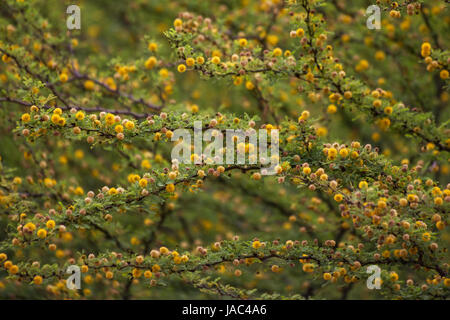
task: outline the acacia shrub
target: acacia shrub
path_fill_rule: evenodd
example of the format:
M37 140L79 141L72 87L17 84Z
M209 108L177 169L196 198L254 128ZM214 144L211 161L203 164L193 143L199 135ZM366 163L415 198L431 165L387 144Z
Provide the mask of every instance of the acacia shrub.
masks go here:
M5 298L206 298L261 299L358 298L446 299L449 293L448 234L449 184L448 72L450 56L444 40L449 21L446 1L377 1L382 13L382 29L366 29L364 11L373 1L265 1L196 2L174 1L169 4L154 1L113 4L109 0L82 3L83 22L81 31L65 29L65 7L57 1L6 1L0 5L1 37L1 132L2 136L0 192L0 297ZM174 162L171 158L174 131L183 128L192 132L195 120L222 135L228 129L279 131L280 157L275 176L261 176L261 163L216 165L207 160L198 165ZM67 289L67 266L78 265L82 273L82 290ZM366 283L368 266L379 266L381 290L370 290ZM246 142L241 151L256 147Z

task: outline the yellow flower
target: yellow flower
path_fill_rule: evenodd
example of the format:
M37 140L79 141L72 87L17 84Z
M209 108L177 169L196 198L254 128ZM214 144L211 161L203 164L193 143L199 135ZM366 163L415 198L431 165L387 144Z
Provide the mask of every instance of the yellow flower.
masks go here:
M174 27L181 27L183 23L184 22L180 19L178 18L174 20Z
M243 47L247 46L248 42L247 39L243 38L241 38L240 40L239 38L239 42L238 40L240 46Z
M200 65L204 64L205 60L202 56L198 56L196 60L199 65Z
M117 86L113 78L112 77L108 77L107 79L106 77L105 84L112 90L116 90L117 88Z
M151 164L149 160L147 159L145 159L141 161L141 167L145 169L149 169L151 168Z
M135 125L133 121L127 121L125 124L126 129L131 130L135 127Z
M90 275L86 275L84 279L84 281L86 284L90 284L93 283L93 279L94 280L92 276Z
M122 125L116 125L114 129L116 133L122 133L123 131L124 130Z
M177 256L175 256L174 255L173 260L175 264L180 264L181 262L181 257Z
M152 266L152 272L159 272L161 269L161 267L157 264L156 264Z
M442 192L440 188L438 187L434 187L431 192L432 192L433 196L438 196L442 195Z
M173 193L175 190L175 185L173 184L167 184L166 187L166 191L170 193Z
M166 68L162 68L159 72L159 75L163 78L167 78L169 76L169 72Z
M383 61L385 58L385 53L382 51L380 50L376 52L375 55L375 59L379 61Z
M142 271L140 269L136 268L134 268L132 272L133 277L136 278L137 278L141 277L142 273Z
M59 78L62 83L66 83L68 80L68 75L65 73L61 73L59 76Z
M390 119L386 118L383 118L378 121L378 125L382 130L386 130L390 127L391 123Z
M304 110L298 120L301 121L299 120L304 120L308 119L310 115L309 111L305 110L305 112Z
M368 69L370 65L368 61L364 59L360 61L355 68L356 71L359 72L363 71Z
M43 280L44 279L40 276L36 276L33 278L33 282L35 285L39 285L42 284Z
M19 185L22 184L22 179L19 177L15 177L13 180L13 184Z
M178 72L182 73L186 71L186 65L182 64L179 64L177 68Z
M107 125L111 125L114 124L115 120L115 116L113 114L109 113L107 115L106 113L105 120L105 121Z
M385 201L383 200L379 200L377 204L378 208L382 209L386 208L387 205Z
M148 45L148 49L153 52L157 51L158 45L156 43L152 42L151 41Z
M53 114L62 115L62 109L60 108L56 108L53 110Z
M140 187L144 188L146 187L148 183L147 179L143 178L144 179L140 179L139 182Z
M79 120L83 120L85 117L85 115L83 111L78 111L75 116L76 119Z
M111 195L117 195L118 193L117 189L115 188L111 188L108 190L108 194Z
M384 109L384 113L388 115L392 114L393 110L393 108L389 106L388 106Z
M399 277L397 273L396 272L392 272L391 271L390 276L391 281L396 282L394 281L398 281Z
M37 233L37 236L42 239L46 238L47 234L47 231L44 229L39 229Z
M52 179L48 178L45 178L44 181L44 185L48 188L50 188L54 186L55 184L56 186L56 181Z
M332 148L328 149L328 158L331 160L335 159L337 156L337 150L335 148Z
M304 272L311 273L314 271L314 265L310 263L305 263L302 268Z
M424 58L430 55L431 53L431 47L430 43L426 42L422 44L421 49L421 54L423 58L424 56Z
M299 28L296 30L296 36L299 37L303 37L304 33L305 33L304 30L305 29Z
M254 249L257 249L261 247L261 242L257 240L255 241L253 241L252 246Z
M450 278L445 278L444 280L444 284L447 288L448 287L450 286Z
M145 62L144 65L146 69L151 69L156 65L157 61L157 59L153 56L149 57Z
M195 105L192 105L191 104L190 109L192 113L196 113L200 110L199 109L198 105L194 104Z
M74 192L76 195L80 195L79 196L84 194L84 191L82 187L79 186L75 188Z
M327 113L331 114L335 114L337 112L337 108L334 104L330 104L327 109Z
M282 49L280 48L275 48L273 51L273 55L277 57L282 55Z
M348 156L349 152L350 151L346 148L342 148L339 152L340 156L344 158Z
M26 224L25 224L24 228L26 228L31 231L34 231L36 229L36 225L34 223L30 222Z
M9 268L9 272L12 274L17 274L19 271L19 267L17 265L13 265Z
M59 117L57 124L61 126L64 126L66 122L66 119L62 117Z
M140 176L136 174L129 174L127 178L128 182L133 183L134 183L140 180Z
M418 197L414 194L408 194L407 196L407 200L410 202L416 202L416 201Z
M343 195L341 194L337 194L334 196L334 200L337 202L341 202L343 199Z
M351 99L353 95L351 91L345 91L344 94L344 98L347 99Z
M323 127L319 127L318 129L317 127L316 134L319 136L326 136L328 132L327 128Z
M27 113L26 113L21 116L21 120L24 122L29 122L31 118L29 114Z
M59 124L58 123L60 119L60 116L59 115L55 113L55 115L54 113L51 117L51 122L55 124Z
M186 65L190 67L194 66L195 62L194 58L190 57L191 58L187 58L186 61Z
M444 80L448 79L449 77L449 71L445 70L442 70L440 73L440 78Z
M88 80L84 82L84 88L87 90L92 91L94 89L95 85L95 84L92 80Z
M220 57L216 56L214 56L211 60L212 63L215 64L219 64L221 61Z
M55 226L55 221L53 220L48 220L46 224L46 227L49 229L53 229Z
M358 186L359 186L360 189L367 189L368 187L368 183L365 181L361 181Z
M243 78L241 77L235 77L233 83L234 85L238 86L242 84L243 80Z

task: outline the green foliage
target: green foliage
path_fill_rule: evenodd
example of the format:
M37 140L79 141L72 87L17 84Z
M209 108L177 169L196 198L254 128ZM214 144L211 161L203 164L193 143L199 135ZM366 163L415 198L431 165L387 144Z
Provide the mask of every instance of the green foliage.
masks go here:
M447 1L377 1L382 13L381 30L366 29L365 9L376 1L280 1L275 0L195 1L84 1L81 6L82 30L66 30L66 5L59 1L5 1L0 4L0 137L0 297L6 299L29 298L70 299L323 299L448 299L450 283L448 257L450 192L449 179L449 53L445 42L449 27ZM184 129L193 136L196 120L217 135L226 135L228 129L279 131L279 163L274 176L261 176L265 164L259 158L257 163L217 164L210 158L198 163L179 163L171 159L174 131ZM82 290L67 289L67 269L71 264L81 267ZM368 289L369 265L380 267L381 290ZM259 147L244 140L231 148L237 154Z

